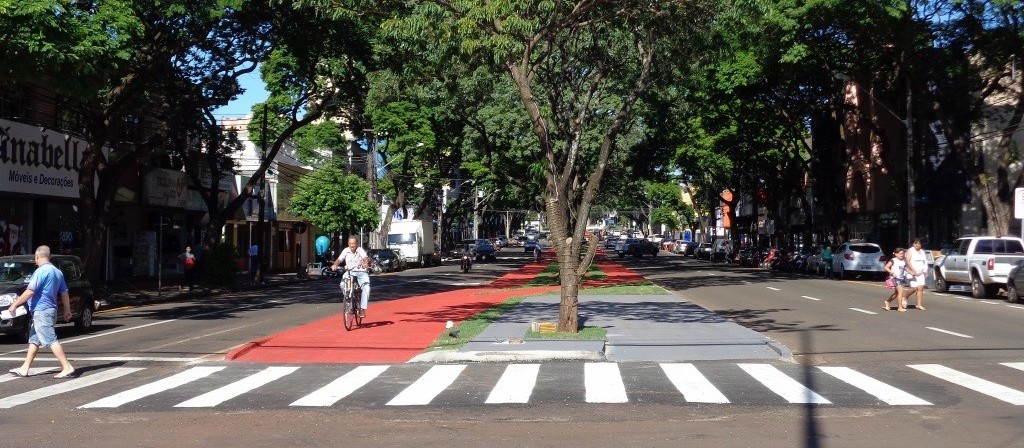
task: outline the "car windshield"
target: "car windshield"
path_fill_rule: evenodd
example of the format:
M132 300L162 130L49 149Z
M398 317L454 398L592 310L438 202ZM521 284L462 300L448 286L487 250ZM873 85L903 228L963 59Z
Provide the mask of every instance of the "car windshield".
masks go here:
M0 282L27 282L28 278L37 267L33 262L4 262L2 268L0 271Z
M856 244L850 246L850 249L855 252L864 253L877 253L881 252L881 248L879 246L868 244Z

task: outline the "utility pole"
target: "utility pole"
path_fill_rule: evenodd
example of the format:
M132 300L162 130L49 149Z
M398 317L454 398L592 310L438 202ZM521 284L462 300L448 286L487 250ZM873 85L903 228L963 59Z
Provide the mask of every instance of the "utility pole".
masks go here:
M265 244L264 231L265 207L265 170L260 176L259 192L257 196L259 209L258 214L257 238L259 242L258 251L258 255L257 272L255 277L255 281L258 285L263 282L265 260L267 249ZM267 129L267 108L264 104L261 125L261 147L260 166L256 169L259 170L265 162L266 155Z
M376 137L373 129L364 129L364 131L367 135L367 145L368 151L367 155L366 176L367 181L370 183L369 199L372 203L376 203L377 191L376 175L375 171L376 153Z
M907 113L905 122L906 134L906 144L907 148L906 161L907 189L907 238L905 241L908 245L912 239L916 237L916 215L913 167L914 145L914 131L913 124L911 79L909 72L905 75L906 83L906 103Z
M473 232L473 239L479 239L479 222L480 218L479 207L479 199L483 192L474 188L474 209Z

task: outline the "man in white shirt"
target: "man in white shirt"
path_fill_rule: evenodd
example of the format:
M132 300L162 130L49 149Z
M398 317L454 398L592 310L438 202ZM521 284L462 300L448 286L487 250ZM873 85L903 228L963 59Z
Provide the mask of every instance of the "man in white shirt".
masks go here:
M348 240L348 247L343 250L332 266L332 270L337 270L340 264L344 264L346 271L342 278L342 286L349 275L354 276L361 289L361 304L360 317L365 317L365 311L368 306L368 302L370 291L370 283L367 268L369 264L369 257L365 250L358 246L356 237L350 237Z

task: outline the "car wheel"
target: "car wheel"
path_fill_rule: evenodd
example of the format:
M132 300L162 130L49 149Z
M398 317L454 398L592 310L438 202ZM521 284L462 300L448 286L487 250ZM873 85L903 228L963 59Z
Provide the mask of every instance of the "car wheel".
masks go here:
M79 331L86 331L90 329L92 325L93 321L93 312L91 303L86 303L83 307L78 317L75 321L75 328Z
M1007 285L1007 301L1010 303L1020 303L1020 297L1014 283L1010 281Z
M948 292L949 288L948 282L944 278L937 270L935 276L935 291L940 293L944 293Z
M986 298L988 295L988 290L978 275L972 275L971 282L971 290L973 298Z

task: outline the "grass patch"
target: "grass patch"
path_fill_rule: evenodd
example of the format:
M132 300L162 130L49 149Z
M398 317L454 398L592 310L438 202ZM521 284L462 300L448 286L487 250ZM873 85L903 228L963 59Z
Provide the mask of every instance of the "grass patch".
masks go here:
M560 284L559 273L559 264L556 262L551 262L547 267L532 280L524 286L556 286ZM606 274L598 268L596 264L591 264L588 269L585 275L585 279L602 279L606 278Z
M545 339L568 340L598 340L602 341L606 339L606 330L601 327L596 327L582 326L577 333L567 333L563 332L545 333L534 332L528 330L525 335L525 339Z
M510 298L499 304L484 310L456 325L453 330L458 329L457 337L452 337L450 329L441 334L426 350L427 351L458 348L467 343L483 331L491 323L510 309L522 302L527 296L517 296Z
M579 290L579 295L670 295L671 293L649 281L643 281L634 283L613 286L593 287L584 288Z

